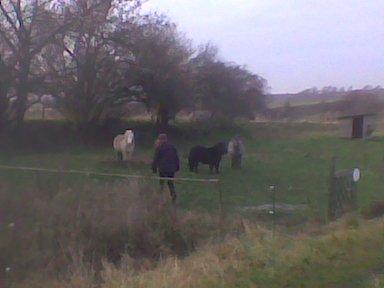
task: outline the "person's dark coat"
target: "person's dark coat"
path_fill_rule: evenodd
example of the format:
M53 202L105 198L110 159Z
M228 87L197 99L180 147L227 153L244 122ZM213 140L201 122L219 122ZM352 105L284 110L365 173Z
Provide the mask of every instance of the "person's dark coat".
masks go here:
M153 161L152 166L153 171L156 172L157 170L161 173L174 173L178 171L179 171L180 165L178 154L176 148L172 145L168 143L165 143L156 149Z

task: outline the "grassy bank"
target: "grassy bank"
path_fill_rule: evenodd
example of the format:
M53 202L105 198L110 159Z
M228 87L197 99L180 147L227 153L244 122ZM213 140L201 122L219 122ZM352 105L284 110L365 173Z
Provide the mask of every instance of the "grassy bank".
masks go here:
M367 221L359 219L354 216L349 216L329 226L307 229L311 232L290 236L277 233L273 239L271 231L244 223L244 230L242 235L238 237L230 237L222 243L206 245L190 256L184 259L170 258L161 261L155 266L139 271L135 270L132 259L126 256L120 266L116 266L104 260L100 288L124 288L147 287L159 288L172 287L176 288L209 287L263 287L268 288L293 287L318 287L379 288L384 286L384 230L383 219ZM81 263L77 263L69 277L61 280L50 278L42 281L40 277L28 279L21 287L78 287L89 288L98 287L92 272L88 267Z
M223 244L210 246L183 261L173 259L168 261L153 271L131 276L127 276L122 270L107 266L104 275L105 283L104 288L126 287L252 287L383 287L384 259L384 227L382 219L370 222L360 222L356 219L349 218L327 227L314 237L304 234L291 237L279 235L272 239L269 232L258 228L250 228L242 237L229 240Z

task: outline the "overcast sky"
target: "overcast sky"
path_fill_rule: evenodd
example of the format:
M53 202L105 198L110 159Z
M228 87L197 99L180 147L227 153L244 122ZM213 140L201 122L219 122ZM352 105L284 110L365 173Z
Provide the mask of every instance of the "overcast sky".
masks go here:
M367 85L384 85L384 0L150 0L144 6L145 10L154 10L163 12L178 24L180 30L193 40L195 45L210 41L220 48L220 55L222 59L245 65L252 71L267 79L273 93L286 92L297 92L313 86L321 87L330 85L360 88Z

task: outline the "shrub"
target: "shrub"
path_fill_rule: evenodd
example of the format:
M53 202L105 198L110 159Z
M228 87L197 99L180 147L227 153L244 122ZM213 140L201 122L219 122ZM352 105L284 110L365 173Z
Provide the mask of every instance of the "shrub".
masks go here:
M365 214L368 219L379 217L384 215L384 201L376 201L372 203L371 204L368 210Z

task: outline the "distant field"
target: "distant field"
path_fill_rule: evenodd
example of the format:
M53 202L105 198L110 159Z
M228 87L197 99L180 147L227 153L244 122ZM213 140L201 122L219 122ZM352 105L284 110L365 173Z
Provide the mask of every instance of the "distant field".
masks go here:
M290 106L296 106L316 104L333 102L342 100L346 93L327 93L323 94L301 93L295 94L273 94L269 95L268 108L284 107L288 102Z
M342 110L343 102L337 101L332 102L325 102L309 104L282 106L277 107L269 109L266 113L267 118L271 120L276 120L280 121L284 120L289 121L310 121L316 123L320 123L335 122L340 114Z
M326 103L330 103L335 102L340 100L341 99L329 100L325 101L313 99L291 99L293 100L288 100L290 106L297 106L308 105ZM282 99L278 98L279 99L274 99L268 103L268 108L274 108L283 107L286 105L287 101L286 99Z

